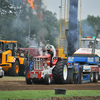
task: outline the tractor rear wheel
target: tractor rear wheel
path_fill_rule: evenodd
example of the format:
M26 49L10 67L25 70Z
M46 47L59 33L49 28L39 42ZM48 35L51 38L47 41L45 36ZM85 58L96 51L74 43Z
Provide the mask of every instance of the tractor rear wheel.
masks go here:
M95 72L94 75L94 82L98 82L98 72Z
M19 74L19 65L18 61L15 61L15 63L13 63L11 69L10 67L9 75L14 76L18 76Z
M68 74L68 68L66 62L63 60L59 61L58 61L54 69L53 70L53 76L55 83L61 84L65 84L67 82Z
M90 82L92 83L94 79L94 73L92 73L94 72L90 73Z
M48 85L51 83L51 79L49 74L46 74L44 78L44 82L47 86Z
M79 84L81 84L83 80L83 77L82 68L79 68L79 76L77 77L81 77L79 79Z
M27 77L29 76L27 75L29 70L29 66L27 66L26 69L26 73L25 76L27 85L28 84L32 84L32 79Z

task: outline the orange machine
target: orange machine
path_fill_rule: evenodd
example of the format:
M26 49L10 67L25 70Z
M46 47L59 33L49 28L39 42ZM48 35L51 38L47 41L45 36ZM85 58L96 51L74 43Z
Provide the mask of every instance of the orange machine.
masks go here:
M12 41L0 40L0 68L1 66L4 71L5 71L5 75L7 73L9 75L13 76L24 75L25 67L27 62L27 58L25 58L24 54L25 50L17 49L17 41Z

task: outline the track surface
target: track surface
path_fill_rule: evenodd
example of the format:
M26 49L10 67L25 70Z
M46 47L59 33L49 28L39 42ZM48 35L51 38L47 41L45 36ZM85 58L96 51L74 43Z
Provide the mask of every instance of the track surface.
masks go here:
M39 84L34 84L34 83L31 85L27 85L25 81L25 77L2 77L4 78L0 78L0 91L3 91L1 90L5 91L9 91L10 89L10 91L15 90L54 90L54 88L61 88L69 90L100 90L100 81L97 83L91 83L77 84L53 84L49 85Z

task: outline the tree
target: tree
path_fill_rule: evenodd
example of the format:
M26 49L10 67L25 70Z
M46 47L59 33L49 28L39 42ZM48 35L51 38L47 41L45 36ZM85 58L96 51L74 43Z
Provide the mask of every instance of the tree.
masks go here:
M37 44L38 42L38 46L40 46L41 36L43 40L44 38L45 44L47 40L49 40L51 44L52 44L57 47L57 39L59 32L59 22L56 17L56 14L49 11L44 8L43 9L43 4L42 0L35 0L33 1L35 8L34 10L31 6L30 8L30 3L26 0L21 0L23 1L17 0L1 0L2 2L0 8L2 9L1 11L0 30L0 38L6 40L15 40L21 43L22 47L28 47L28 42L27 44L29 37L29 25L30 27L30 36L31 40L34 40ZM10 8L8 9L4 9L8 7ZM27 16L29 17L27 20Z
M57 40L59 33L59 22L56 17L56 16L55 12L54 14L50 11L44 9L46 8L40 7L43 5L42 0L40 3L40 0L35 0L34 5L34 6L39 8L35 9L32 9L32 7L28 6L26 10L26 7L27 3L28 3L26 0L26 5L25 4L22 8L21 14L20 12L20 17L19 19L23 20L24 23L26 20L27 24L26 26L27 26L24 31L26 31L25 33L27 34L24 34L28 36L28 31L27 31L29 26L28 26L29 24L28 19L25 18L28 16L30 20L30 32L31 40L35 40L36 44L37 42L39 47L40 46L40 42L42 42L42 38L45 42L45 44L48 39L51 45L52 42L53 45L57 47ZM42 17L41 19L41 15L42 13ZM49 39L51 38L54 40ZM37 6L40 5L39 7Z
M100 27L100 17L98 15L97 17L88 15L87 20L88 24L91 25L94 31L95 33L97 29L98 30Z
M26 39L22 38L21 33L23 33L23 26L20 26L23 24L20 24L21 22L18 20L17 19L16 15L17 9L14 8L12 0L1 0L0 3L0 39L7 40L15 40L19 42L23 45L25 45L25 40ZM17 27L14 26L17 24ZM19 21L19 24L18 23Z
M56 17L56 13L52 13L51 11L45 10L43 13L43 18L44 26L46 29L48 33L45 35L45 39L48 40L49 40L50 44L54 45L56 48L58 45L58 39L60 32L60 23L57 19Z
M2 37L6 36L6 30L8 32L8 29L10 27L11 24L11 21L13 18L15 16L13 14L15 12L14 9L12 8L12 4L9 4L12 3L11 0L9 0L9 2L8 2L8 0L2 0L0 1L0 34L1 34L1 39L2 39ZM10 3L9 2L10 2Z
M94 31L92 26L88 23L87 19L83 20L81 22L81 34L82 36L80 37L90 36L94 36Z
M13 13L14 12L14 8L12 7L13 5L12 4L12 0L0 0L0 15L3 14Z

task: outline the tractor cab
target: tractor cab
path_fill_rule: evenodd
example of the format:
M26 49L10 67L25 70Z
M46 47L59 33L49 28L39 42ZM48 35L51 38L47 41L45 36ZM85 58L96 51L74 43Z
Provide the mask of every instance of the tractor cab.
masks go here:
M0 50L3 52L10 50L12 51L12 56L15 56L15 49L17 45L17 41L12 41L0 40Z
M92 54L93 50L95 51L94 55L96 55L100 57L100 49L99 45L100 41L100 38L96 38L96 40L94 36L92 37L88 37L90 36L81 38L81 48L80 48L73 54L76 55L86 55L90 54L88 55ZM95 43L94 44L94 42L95 42Z
M29 53L25 50L20 48L22 46L18 43L16 42L18 41L12 41L0 40L0 50L1 52L5 52L9 50L11 50L12 54L12 56L16 56L23 57L29 54L26 53Z
M92 48L93 46L93 44L95 39L94 35L93 37L88 36L86 37L81 38L81 40L82 46L81 44L82 48ZM100 41L100 38L96 38L96 40L95 49L99 49L99 45L98 45Z

